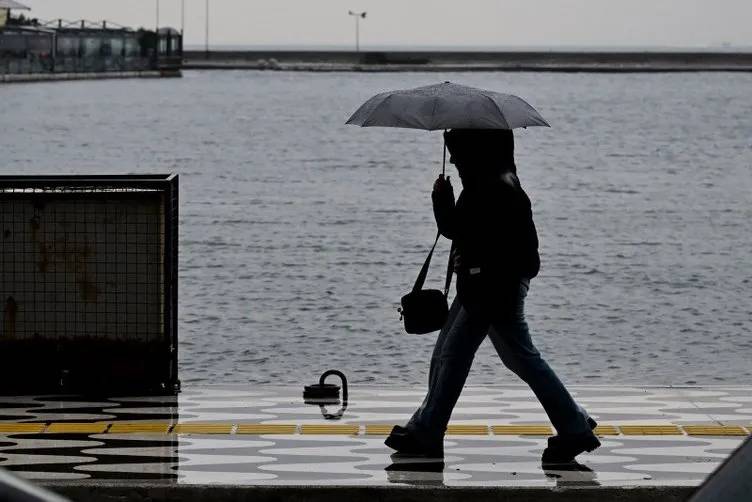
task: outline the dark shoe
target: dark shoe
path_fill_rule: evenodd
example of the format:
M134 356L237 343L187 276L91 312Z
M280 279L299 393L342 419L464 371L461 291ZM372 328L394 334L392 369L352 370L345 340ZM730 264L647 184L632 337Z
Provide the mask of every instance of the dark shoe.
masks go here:
M425 445L421 443L406 429L399 426L395 426L390 434L385 441L385 445L395 450L400 454L413 457L440 458L444 458L443 449L443 445L431 447Z
M598 424L597 423L592 417L588 417L587 422L590 427L591 430L595 430Z
M559 435L548 438L548 447L543 451L542 460L542 464L566 464L574 462L575 457L584 452L591 452L601 445L597 437L591 431L586 433L569 435Z
M408 434L408 428L397 425L394 425L392 430L390 434L400 434L405 435L403 434Z

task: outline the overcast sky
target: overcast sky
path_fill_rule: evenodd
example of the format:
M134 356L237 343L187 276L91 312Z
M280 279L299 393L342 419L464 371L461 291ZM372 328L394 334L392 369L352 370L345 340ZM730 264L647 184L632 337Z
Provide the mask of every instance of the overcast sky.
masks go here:
M215 45L292 45L296 46L351 45L354 39L354 20L346 14L348 9L368 11L367 18L361 22L361 45L366 46L393 45L406 46L616 46L718 46L724 43L739 46L752 46L752 0L356 0L209 0L211 9L210 40ZM157 0L20 0L33 8L32 15L44 19L58 18L100 20L105 19L131 26L154 26ZM202 44L204 40L205 0L186 0L186 44ZM181 28L180 0L161 0L161 24Z

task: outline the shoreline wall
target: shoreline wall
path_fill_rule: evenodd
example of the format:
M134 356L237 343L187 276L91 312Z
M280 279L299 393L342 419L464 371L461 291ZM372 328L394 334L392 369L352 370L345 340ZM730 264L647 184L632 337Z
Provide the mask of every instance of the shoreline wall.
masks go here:
M583 52L527 51L483 52L457 51L298 51L279 50L217 51L208 52L192 50L184 52L184 69L261 69L319 71L600 71L627 72L674 71L752 71L752 52Z
M139 78L150 78L181 77L180 71L169 72L165 72L157 70L146 70L144 71L121 71L99 72L63 73L41 73L19 74L0 74L0 83L19 83L42 82L65 81L88 80L122 79Z

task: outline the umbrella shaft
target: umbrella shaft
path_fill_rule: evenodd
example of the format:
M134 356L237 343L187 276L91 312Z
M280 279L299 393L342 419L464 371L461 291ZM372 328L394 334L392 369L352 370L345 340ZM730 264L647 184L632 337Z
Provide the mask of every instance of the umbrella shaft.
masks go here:
M446 175L445 174L446 154L447 149L445 140L444 138L443 147L443 152L442 171L442 176ZM445 133L447 132L445 131L444 131Z

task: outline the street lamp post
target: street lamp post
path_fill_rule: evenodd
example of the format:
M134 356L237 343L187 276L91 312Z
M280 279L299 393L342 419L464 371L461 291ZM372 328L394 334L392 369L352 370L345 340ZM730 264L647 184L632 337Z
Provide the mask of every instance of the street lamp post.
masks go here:
M158 33L160 21L160 0L156 0L156 30Z
M205 0L205 51L208 57L209 49L209 17L210 15L209 0Z
M355 18L356 34L356 52L359 52L359 21L361 18L365 19L367 12L355 12L351 10L347 13Z
M184 35L185 25L185 0L181 0L181 35Z

